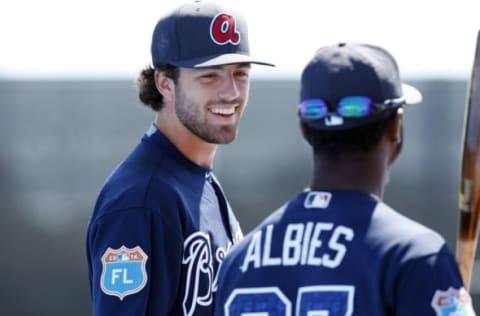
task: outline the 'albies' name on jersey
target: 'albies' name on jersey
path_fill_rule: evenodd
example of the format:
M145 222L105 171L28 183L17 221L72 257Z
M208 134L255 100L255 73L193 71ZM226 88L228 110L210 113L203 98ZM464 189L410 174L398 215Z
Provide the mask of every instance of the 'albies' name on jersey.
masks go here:
M251 268L256 268L268 266L290 266L299 265L322 266L328 268L335 268L339 266L347 251L348 243L354 239L354 232L352 228L341 225L334 225L334 223L309 222L307 223L290 223L284 228L275 230L273 224L267 225L265 230L260 230L254 233L247 249L241 269L244 272ZM276 255L272 253L272 240L282 240L281 247Z

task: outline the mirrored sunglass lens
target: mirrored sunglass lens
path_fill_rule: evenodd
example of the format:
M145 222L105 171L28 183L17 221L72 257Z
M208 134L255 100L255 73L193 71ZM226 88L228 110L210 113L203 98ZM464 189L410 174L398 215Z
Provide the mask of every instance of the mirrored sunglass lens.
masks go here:
M353 96L351 97L346 97L340 100L338 106L337 113L344 117L362 117L366 116L370 113L371 107L372 102L370 98L361 96Z
M327 115L328 109L325 103L321 100L307 100L302 103L301 106L300 110L302 117L309 119L316 119L324 117Z

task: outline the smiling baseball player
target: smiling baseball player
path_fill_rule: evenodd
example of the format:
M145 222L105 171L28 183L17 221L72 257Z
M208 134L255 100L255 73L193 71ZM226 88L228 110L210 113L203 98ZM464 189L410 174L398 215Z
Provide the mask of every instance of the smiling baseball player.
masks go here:
M154 30L151 49L153 66L143 70L138 80L140 101L156 112L155 120L138 145L106 181L99 195L89 224L87 236L87 254L94 315L186 315L212 315L214 298L217 288L217 270L230 247L242 237L240 228L212 168L217 145L231 143L237 135L240 120L249 95L249 75L251 64L267 64L250 57L246 22L240 14L210 2L197 1L183 5L160 19Z

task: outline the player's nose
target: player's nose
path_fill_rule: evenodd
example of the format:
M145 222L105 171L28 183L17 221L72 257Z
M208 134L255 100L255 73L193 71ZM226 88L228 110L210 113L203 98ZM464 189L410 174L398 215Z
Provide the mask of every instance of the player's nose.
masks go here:
M236 79L234 75L229 73L229 74L225 75L222 81L221 89L220 89L219 93L219 97L222 99L230 101L239 98L240 94L240 89L239 84Z

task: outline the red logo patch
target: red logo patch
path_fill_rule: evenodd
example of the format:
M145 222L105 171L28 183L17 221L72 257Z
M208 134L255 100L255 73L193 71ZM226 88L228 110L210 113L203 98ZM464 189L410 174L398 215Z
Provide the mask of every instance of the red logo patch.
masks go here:
M210 34L212 39L216 44L220 45L224 45L229 43L237 46L240 42L240 33L236 29L236 25L235 18L229 14L223 13L218 13L213 19L210 26Z

